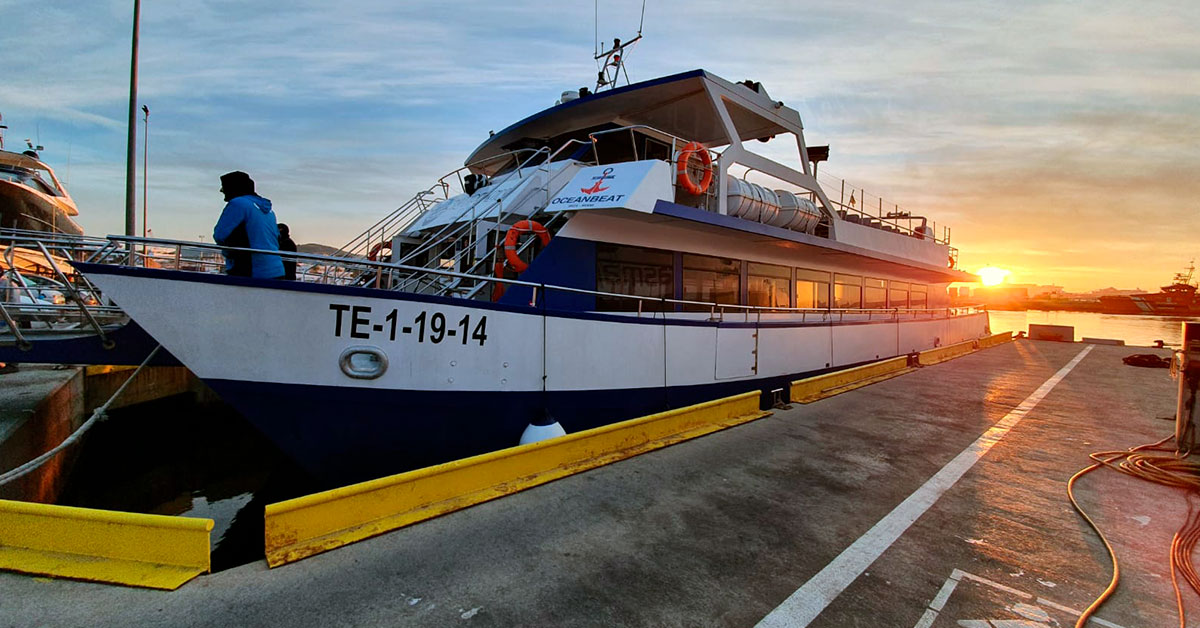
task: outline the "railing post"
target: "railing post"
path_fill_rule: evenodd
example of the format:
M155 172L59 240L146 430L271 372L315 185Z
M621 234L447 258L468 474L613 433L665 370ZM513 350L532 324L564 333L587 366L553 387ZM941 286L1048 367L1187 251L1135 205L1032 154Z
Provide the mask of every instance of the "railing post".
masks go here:
M1178 452L1182 455L1190 453L1194 445L1195 433L1195 412L1197 404L1197 390L1200 383L1200 323L1183 322L1183 329L1182 347L1172 359L1177 360L1179 384L1178 388L1175 438Z

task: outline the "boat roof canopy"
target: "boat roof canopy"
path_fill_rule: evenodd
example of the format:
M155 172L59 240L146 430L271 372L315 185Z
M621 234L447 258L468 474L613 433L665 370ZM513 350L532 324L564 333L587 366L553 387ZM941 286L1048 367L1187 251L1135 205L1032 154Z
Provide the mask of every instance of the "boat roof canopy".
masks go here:
M0 150L0 165L10 166L34 170L50 171L49 167L39 160L22 153L13 152Z
M584 139L586 133L609 128L637 125L646 125L678 137L701 142L711 149L733 143L716 103L719 97L741 141L803 130L798 112L772 100L761 86L729 82L701 69L691 71L591 94L559 104L528 117L496 133L478 147L465 162L469 166L514 150L547 146L555 150L569 138Z

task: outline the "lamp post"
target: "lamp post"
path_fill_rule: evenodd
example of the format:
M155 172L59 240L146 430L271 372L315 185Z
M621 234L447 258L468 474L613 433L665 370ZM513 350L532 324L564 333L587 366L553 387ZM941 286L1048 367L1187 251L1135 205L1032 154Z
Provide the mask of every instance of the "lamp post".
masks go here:
M135 155L136 133L136 112L138 65L138 51L140 12L140 0L134 0L134 8L131 53L130 94L129 99L127 135L126 201L125 206L125 236L135 236L136 227L135 198Z
M148 213L147 209L148 199L147 193L148 187L148 119L149 113L148 106L142 104L141 108L144 114L143 151L143 192L142 196L143 206L143 212L142 221L143 231L142 238L148 237ZM143 252L144 260L148 252L148 245L143 244ZM148 260L143 264L148 266Z
M147 207L148 159L148 121L149 111L147 106L143 105L141 108L144 114L143 153L143 193L142 197L143 203L143 237L147 237L148 230Z

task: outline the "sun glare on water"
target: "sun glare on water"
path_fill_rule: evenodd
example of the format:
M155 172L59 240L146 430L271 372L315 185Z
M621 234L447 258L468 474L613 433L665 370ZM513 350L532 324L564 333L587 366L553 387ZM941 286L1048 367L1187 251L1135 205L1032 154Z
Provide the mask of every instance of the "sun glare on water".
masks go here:
M979 269L976 274L980 277L984 286L993 286L1001 284L1010 273L1010 271L1003 269L991 266Z

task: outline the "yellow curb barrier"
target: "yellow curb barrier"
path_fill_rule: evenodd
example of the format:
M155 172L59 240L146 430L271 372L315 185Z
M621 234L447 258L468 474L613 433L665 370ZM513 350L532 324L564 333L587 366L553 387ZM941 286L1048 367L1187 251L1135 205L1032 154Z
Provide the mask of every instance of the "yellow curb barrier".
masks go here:
M215 523L208 519L127 513L5 500L0 500L0 569L32 574L160 589L173 590L200 574L210 571L210 533Z
M275 567L406 526L568 476L769 415L759 409L760 393L756 391L596 428L532 444L523 445L265 506L265 546L268 565Z
M979 348L979 340L972 340L964 342L923 351L919 353L919 361L922 366L929 366L962 356L973 352Z
M913 371L919 366L931 366L985 348L993 347L1013 340L1011 332L1003 332L978 339L920 352L913 362L906 356L893 358L861 366L794 381L789 389L791 402L809 403Z
M907 355L799 380L791 382L790 393L791 402L808 403L902 374L915 369L910 366Z
M1013 341L1012 331L1007 332L997 333L980 339L979 344L980 348L987 348Z

